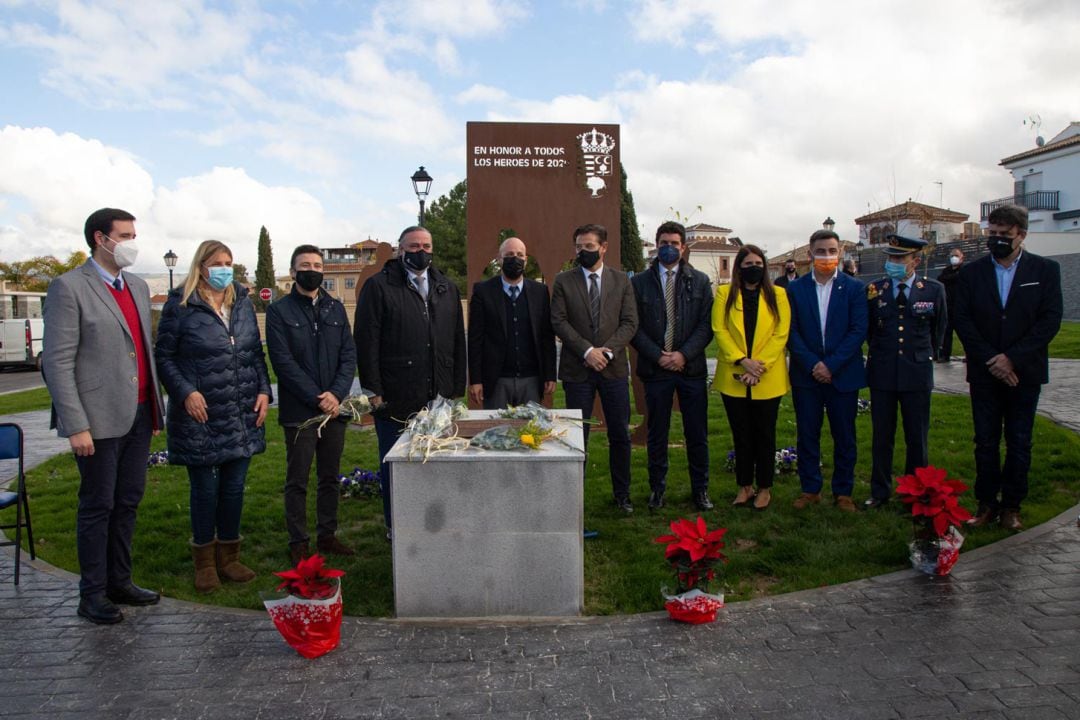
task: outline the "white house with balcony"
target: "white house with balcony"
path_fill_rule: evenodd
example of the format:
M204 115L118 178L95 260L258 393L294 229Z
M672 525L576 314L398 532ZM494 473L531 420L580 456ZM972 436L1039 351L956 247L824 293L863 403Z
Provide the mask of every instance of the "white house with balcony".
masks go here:
M981 203L981 221L985 223L990 213L999 206L1010 204L1021 205L1029 209L1029 234L1062 233L1080 233L1080 122L1071 122L1064 130L1050 140L1035 147L1002 159L999 164L1011 173L1013 180L1012 195Z

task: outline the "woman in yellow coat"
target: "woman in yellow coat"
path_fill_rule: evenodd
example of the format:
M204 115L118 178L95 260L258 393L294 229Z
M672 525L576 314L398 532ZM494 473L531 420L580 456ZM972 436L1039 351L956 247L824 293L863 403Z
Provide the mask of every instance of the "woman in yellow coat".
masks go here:
M780 400L790 388L785 354L790 325L790 310L785 290L773 285L768 276L766 259L762 249L747 244L739 250L734 261L731 283L717 287L712 314L712 326L720 348L714 385L721 393L732 432L735 448L736 479L739 488L733 506L751 506L759 511L767 508L771 500L771 488L775 472L776 424Z

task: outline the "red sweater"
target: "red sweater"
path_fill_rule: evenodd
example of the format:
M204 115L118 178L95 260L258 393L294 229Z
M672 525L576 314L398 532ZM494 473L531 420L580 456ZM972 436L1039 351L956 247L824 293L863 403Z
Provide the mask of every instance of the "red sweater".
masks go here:
M123 290L117 290L111 286L109 288L127 323L129 331L134 341L134 353L137 358L139 392L138 390L138 400L140 404L153 400L152 379L149 363L149 358L144 343L138 311L128 286L125 282Z

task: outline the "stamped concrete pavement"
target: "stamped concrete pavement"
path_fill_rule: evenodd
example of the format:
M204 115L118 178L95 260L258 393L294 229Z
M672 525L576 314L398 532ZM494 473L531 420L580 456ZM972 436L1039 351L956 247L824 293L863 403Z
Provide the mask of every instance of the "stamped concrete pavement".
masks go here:
M428 623L346 618L339 649L313 662L300 658L281 641L264 612L215 609L170 599L150 608L125 609L126 621L110 628L91 625L76 617L77 578L38 561L24 570L19 588L12 586L12 555L0 552L0 668L0 715L12 718L314 718L496 718L541 720L549 718L809 718L978 718L985 720L1080 717L1080 531L1076 507L1044 525L966 554L948 578L928 578L910 570L842 585L730 605L714 625L688 626L671 622L661 613L545 623ZM948 384L949 367L938 378Z

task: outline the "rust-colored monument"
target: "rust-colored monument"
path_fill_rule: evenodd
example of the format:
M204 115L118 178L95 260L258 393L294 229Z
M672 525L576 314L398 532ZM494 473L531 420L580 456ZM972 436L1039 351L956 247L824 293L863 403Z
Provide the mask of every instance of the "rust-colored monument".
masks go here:
M550 285L565 263L574 257L572 230L585 223L598 223L608 229L608 250L604 263L620 268L620 153L619 126L607 124L571 124L471 122L467 124L467 238L468 288L461 291L471 293L472 284L482 279L485 267L496 257L502 231L511 230L526 243L530 255L539 264L544 280Z

